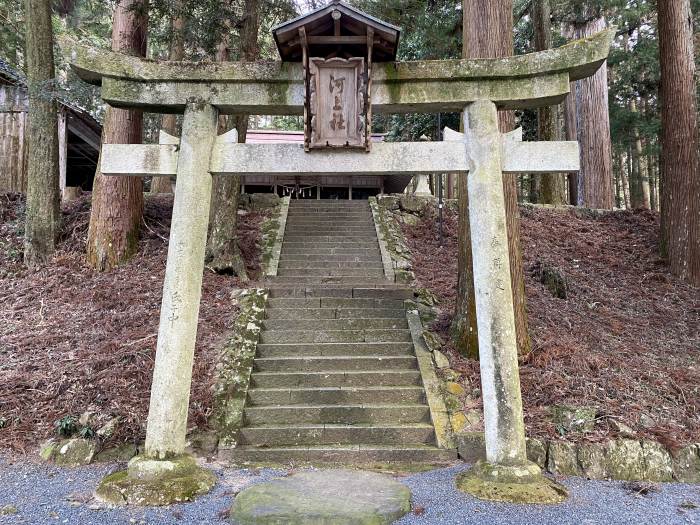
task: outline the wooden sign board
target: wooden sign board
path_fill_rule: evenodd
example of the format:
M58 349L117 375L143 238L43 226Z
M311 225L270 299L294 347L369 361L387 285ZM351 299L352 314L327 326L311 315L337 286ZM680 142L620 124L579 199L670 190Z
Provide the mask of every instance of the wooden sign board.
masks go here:
M367 80L364 57L346 59L338 58L325 59L317 58L309 58L308 91L308 110L310 117L310 128L307 139L307 149L340 148L368 148L369 141L367 120L368 116L367 105Z

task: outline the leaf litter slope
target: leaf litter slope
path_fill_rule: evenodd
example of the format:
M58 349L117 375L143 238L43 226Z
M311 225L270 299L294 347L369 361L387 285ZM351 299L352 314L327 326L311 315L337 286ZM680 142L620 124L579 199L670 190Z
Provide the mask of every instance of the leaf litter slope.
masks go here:
M64 207L62 235L58 251L50 263L34 272L23 270L21 260L24 201L17 195L0 195L0 378L0 447L28 451L38 442L54 433L54 421L67 415L78 416L87 410L101 415L103 421L112 415L124 419L112 441L136 440L143 437L148 406L172 207L172 196L153 196L146 199L143 233L138 253L131 261L112 271L96 272L85 264L84 257L89 215L89 200L85 197ZM205 426L210 410L217 352L235 320L236 311L229 294L240 284L236 278L205 271L188 423L190 427ZM260 273L258 240L264 214L253 212L240 217L239 226L242 253L252 276Z
M548 407L555 404L597 407L598 416L594 432L565 435L568 440L601 440L622 433L618 421L632 428L637 436L659 440L672 449L700 440L700 291L671 276L658 254L659 214L648 212L614 212L598 214L525 207L521 211L521 235L525 269L528 316L534 351L522 358L520 370L528 434L540 437L558 437L561 433L548 416ZM446 340L455 300L457 237L457 216L448 209L445 220L445 246L439 247L435 217L426 217L416 226L402 226L412 253L418 284L431 290L441 299L442 315L434 327ZM566 299L555 298L538 278L543 264L556 268L566 277L569 292ZM472 407L478 407L479 368L477 362L461 358L449 344L448 351L454 368L464 373L478 395Z

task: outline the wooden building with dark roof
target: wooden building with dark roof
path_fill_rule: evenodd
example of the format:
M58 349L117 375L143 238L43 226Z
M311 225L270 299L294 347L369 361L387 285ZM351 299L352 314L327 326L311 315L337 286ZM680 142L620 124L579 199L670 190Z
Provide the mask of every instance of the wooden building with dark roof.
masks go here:
M27 184L27 149L25 133L27 121L28 101L28 91L25 77L0 58L0 193L11 192L25 192ZM77 188L91 190L99 156L102 127L88 112L63 100L58 100L59 112L58 119L60 184L62 194L68 196L76 193Z

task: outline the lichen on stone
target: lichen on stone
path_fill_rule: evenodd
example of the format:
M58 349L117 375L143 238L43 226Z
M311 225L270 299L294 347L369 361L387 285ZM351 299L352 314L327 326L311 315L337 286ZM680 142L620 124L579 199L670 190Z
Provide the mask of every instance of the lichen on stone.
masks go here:
M243 410L264 315L268 292L264 289L248 289L238 297L240 311L234 326L232 336L222 350L217 370L217 380L214 391L214 408L211 422L219 436L219 446L228 447L236 446L238 432L243 422Z
M115 505L159 506L194 500L196 496L206 493L216 484L216 476L211 472L198 466L191 456L183 455L166 461L151 460L147 458L137 457L132 459L129 464L129 470L116 472L104 478L97 487L95 494L99 500ZM137 467L140 463L157 465L162 464L163 468L154 468L148 467L148 471L140 472Z

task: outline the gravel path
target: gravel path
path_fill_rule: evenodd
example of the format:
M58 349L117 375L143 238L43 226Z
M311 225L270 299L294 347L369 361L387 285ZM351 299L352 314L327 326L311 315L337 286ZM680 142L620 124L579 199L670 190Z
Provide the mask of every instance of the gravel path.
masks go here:
M564 480L572 495L566 503L556 506L529 506L487 503L462 494L454 489L453 478L464 466L450 468L415 474L399 478L410 487L413 493L414 511L397 523L406 525L421 524L456 524L479 523L492 525L507 524L562 524L591 525L629 524L633 525L700 524L700 485L669 484L659 485L659 491L645 496L633 494L618 482L597 482L574 478ZM0 509L8 505L16 507L17 514L0 515L0 524L57 524L86 525L137 524L141 525L225 523L227 512L236 493L245 487L287 473L280 470L232 470L216 464L210 464L221 480L212 492L194 503L178 505L166 508L108 508L92 499L91 492L101 477L117 468L113 465L97 465L75 469L62 469L47 465L0 458Z

